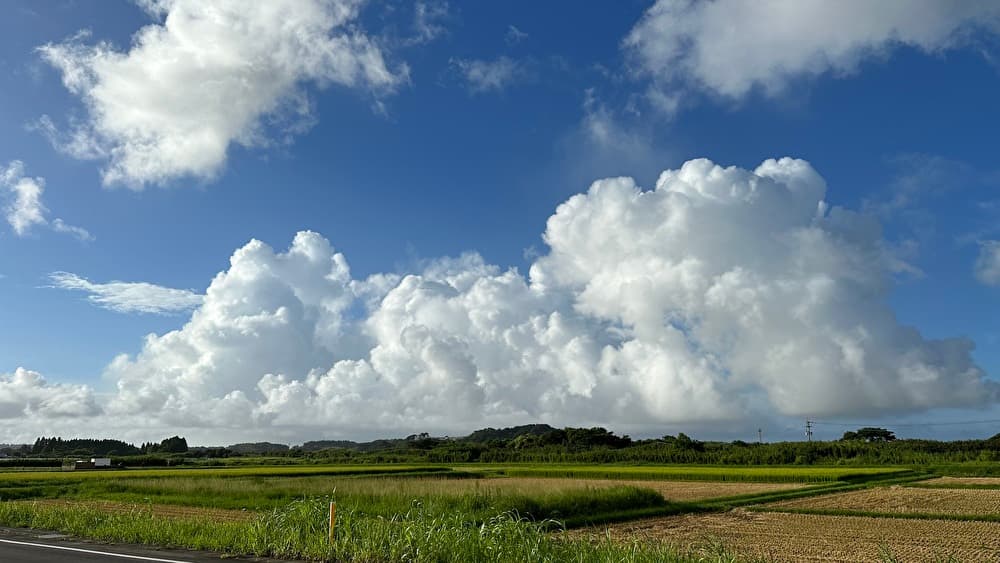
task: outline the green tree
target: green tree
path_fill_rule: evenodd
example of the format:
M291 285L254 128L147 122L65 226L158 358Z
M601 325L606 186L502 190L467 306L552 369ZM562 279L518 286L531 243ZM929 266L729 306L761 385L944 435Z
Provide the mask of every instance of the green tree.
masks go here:
M849 431L844 433L841 441L850 441L881 442L888 442L897 440L894 433L884 428L869 427L861 428L856 431Z

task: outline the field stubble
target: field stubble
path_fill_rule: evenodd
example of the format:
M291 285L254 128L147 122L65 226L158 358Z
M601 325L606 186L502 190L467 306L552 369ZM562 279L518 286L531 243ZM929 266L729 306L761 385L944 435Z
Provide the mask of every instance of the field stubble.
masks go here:
M758 557L777 562L792 561L822 561L850 563L882 560L888 552L898 561L937 561L952 558L962 561L997 561L1000 556L1000 523L813 515L770 512L751 512L738 509L724 513L664 517L604 527L566 532L569 537L599 541L605 538L624 542L645 541L659 541L685 551L696 550L706 545L723 543L744 557Z
M950 487L955 486L959 487L966 486L971 487L996 488L1000 489L1000 477L949 477L940 477L921 482L919 486L930 487Z
M841 510L871 513L909 514L972 515L1000 515L1000 489L920 488L912 487L892 486L867 489L837 494L778 502L769 506L780 509Z

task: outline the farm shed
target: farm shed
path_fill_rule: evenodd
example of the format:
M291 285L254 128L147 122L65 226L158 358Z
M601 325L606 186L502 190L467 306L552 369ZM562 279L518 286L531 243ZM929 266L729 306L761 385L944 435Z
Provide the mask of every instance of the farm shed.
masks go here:
M89 461L85 460L77 460L68 465L64 465L64 470L84 470L107 469L112 469L111 458L91 458Z

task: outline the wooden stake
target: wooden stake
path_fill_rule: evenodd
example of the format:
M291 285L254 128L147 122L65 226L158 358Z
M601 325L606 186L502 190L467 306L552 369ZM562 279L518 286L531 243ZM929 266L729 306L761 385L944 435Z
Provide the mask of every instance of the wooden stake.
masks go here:
M330 502L329 511L329 540L332 544L336 536L335 535L336 509L336 502Z

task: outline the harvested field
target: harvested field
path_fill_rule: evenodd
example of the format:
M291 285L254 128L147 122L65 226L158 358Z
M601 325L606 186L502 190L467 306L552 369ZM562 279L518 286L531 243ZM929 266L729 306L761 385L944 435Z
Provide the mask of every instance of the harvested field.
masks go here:
M995 515L1000 513L1000 490L979 489L917 488L894 486L867 489L837 494L778 502L767 506L778 508L843 510L865 512L958 515Z
M16 503L33 504L42 506L63 507L79 507L98 508L109 512L126 513L148 513L158 517L179 519L184 518L201 518L224 522L240 522L247 521L255 516L256 512L241 510L228 510L157 504L142 504L107 501L76 501L56 499L39 499L28 501L12 501Z
M1000 477L940 477L933 479L920 482L919 485L931 487L932 486L970 486L995 487L1000 488Z
M684 550L700 550L720 542L746 557L761 557L771 561L816 561L849 563L879 561L887 548L899 561L933 561L953 557L960 561L997 561L1000 556L1000 523L939 520L924 520L754 512L735 510L725 513L668 517L567 532L569 537L586 537L598 541L610 534L611 538L630 543L636 540L663 542Z

